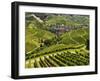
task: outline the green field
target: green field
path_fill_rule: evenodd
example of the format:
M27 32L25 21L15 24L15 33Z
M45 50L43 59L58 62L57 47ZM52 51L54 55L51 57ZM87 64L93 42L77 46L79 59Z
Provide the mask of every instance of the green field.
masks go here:
M90 57L89 48L89 18L88 16L76 15L70 15L54 14L36 13L28 13L28 11L25 15L25 25L26 23L25 32L25 68L40 68L51 67L74 66L80 66L89 65L89 55Z

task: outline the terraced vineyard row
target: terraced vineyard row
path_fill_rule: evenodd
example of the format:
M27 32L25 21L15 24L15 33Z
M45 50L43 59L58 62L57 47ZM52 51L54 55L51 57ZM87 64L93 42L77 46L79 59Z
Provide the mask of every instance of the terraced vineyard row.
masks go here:
M54 53L42 55L38 57L34 58L31 58L26 61L26 66L27 68L31 68L35 67L33 68L47 67L51 67L66 66L73 66L88 65L89 63L89 52L85 49L81 48L83 49L79 48L81 49L75 50L72 52L72 50L70 51L71 50L67 50L63 52L62 51L60 52L61 51Z
M62 44L56 44L58 45L53 45L42 50L37 52L32 51L31 53L27 54L26 55L26 60L30 58L34 58L35 56L35 58L41 56L42 55L51 54L57 52L64 51L72 49L74 50L82 47L84 48L86 46L83 44L75 46L70 45L72 46L68 45L70 46Z

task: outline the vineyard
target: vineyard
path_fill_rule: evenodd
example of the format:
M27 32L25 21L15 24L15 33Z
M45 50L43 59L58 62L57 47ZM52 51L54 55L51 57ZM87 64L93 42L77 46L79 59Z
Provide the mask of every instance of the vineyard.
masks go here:
M73 66L80 66L89 65L89 60L90 56L89 49L89 21L88 16L77 16L79 15L73 16L68 15L46 14L42 14L42 15L38 13L36 14L35 12L34 16L30 16L34 13L30 13L26 14L26 19L25 40L25 67L28 68L39 68L52 67L56 67ZM84 24L83 22L84 20ZM35 16L37 17L34 17Z
M49 67L64 66L68 66L83 65L88 65L89 63L89 53L86 49L85 51L85 47L83 44L82 46L70 48L66 49L67 48L63 48L63 50L57 51L57 50L50 52L43 53L37 56L35 55L29 57L26 63L26 67L30 68L31 67L39 67L37 68L42 67Z

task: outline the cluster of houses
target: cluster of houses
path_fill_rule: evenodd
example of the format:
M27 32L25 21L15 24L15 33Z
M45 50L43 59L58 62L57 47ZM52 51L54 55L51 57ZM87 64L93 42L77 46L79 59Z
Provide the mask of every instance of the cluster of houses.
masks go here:
M74 26L70 26L58 25L52 25L54 26L50 27L50 31L57 34L58 35L63 34L61 33L67 32L71 30L82 28L83 26L86 27L88 26L82 25Z

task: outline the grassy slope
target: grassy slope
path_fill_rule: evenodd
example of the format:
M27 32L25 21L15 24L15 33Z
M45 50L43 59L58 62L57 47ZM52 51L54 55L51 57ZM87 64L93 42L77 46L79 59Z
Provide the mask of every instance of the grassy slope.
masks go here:
M51 32L40 29L33 27L27 27L25 33L26 33L25 38L26 42L25 40L26 48L26 52L28 52L34 49L35 48L40 46L40 39L51 39L56 36L52 33Z
M28 67L30 66L28 65L33 64L32 66L29 67L35 67L36 66L33 66L35 62L37 62L36 64L39 64L38 61L40 61L40 59L46 59L47 56L48 61L50 61L51 63L51 61L56 59L57 61L57 59L53 57L55 56L53 55L57 55L57 58L59 58L58 60L59 61L59 59L62 59L61 57L62 57L64 56L60 56L58 57L59 52L60 54L64 52L69 52L73 54L74 53L75 55L77 50L77 53L85 55L83 54L87 54L86 55L90 52L87 50L86 49L86 44L85 46L86 42L85 39L88 39L88 29L87 28L83 28L85 29L73 30L71 31L66 33L61 36L62 40L60 41L64 43L65 44L60 44L52 45L43 49L44 50L38 51L38 53L28 55L31 56L31 59L28 59L26 62L26 67ZM67 66L67 64L65 64L61 62L59 63L62 63L57 65L57 64L54 63L56 61L52 62L53 63L55 64L54 66L57 66L62 65ZM68 65L74 65L76 64L70 61L69 62L71 63ZM82 62L80 62L80 65L84 65L84 63ZM85 52L81 53L81 51L82 50ZM84 57L81 58L84 58L86 60L88 59ZM29 61L33 62L34 63L29 63ZM67 60L71 60L68 58L67 58ZM37 67L41 67L38 65L37 65ZM75 59L74 56L73 58ZM86 62L88 62L87 60ZM52 66L54 65L50 65Z
M86 41L87 38L88 40L89 36L89 32L87 28L85 28L83 29L73 30L69 32L64 33L60 38L61 39L60 42L62 44L58 44L52 45L43 49L44 50L40 50L36 53L35 54L33 53L29 55L28 60L26 60L26 68L38 67L42 67L49 66L47 67L56 66L65 66L76 65L74 64L79 65L84 65L84 60L87 60L88 54L88 50L86 50L86 45L85 47ZM40 25L38 21L34 20L33 19L32 24L31 24L27 27L26 28L26 32L25 30L26 34L25 37L26 53L31 51L40 46L40 40L43 39L51 39L55 37L56 36L52 33L48 31L42 29L42 25L41 24ZM65 17L59 16L60 17L53 16L53 17L47 20L46 22L47 28L50 25L56 24L73 25L78 25L77 23L71 22L65 22L68 21ZM73 58L77 56L78 54L79 59L77 58L78 59ZM70 61L68 63L64 62L66 61ZM73 49L71 48L73 47L76 49ZM70 55L68 56L66 58L66 55ZM83 45L82 47L79 45ZM65 54L61 54L63 53L65 52ZM89 63L85 63L85 65L87 64ZM76 47L79 46L79 48ZM69 48L67 49L66 49L64 48ZM84 59L83 60L83 61L80 60ZM71 57L69 56L72 55ZM68 49L70 48L72 49ZM82 51L83 49L83 53ZM80 55L81 53L81 57ZM87 62L89 61L85 61ZM78 62L80 63L77 63Z
M81 29L73 30L69 32L67 32L61 36L61 40L62 38L61 42L68 45L74 45L81 44L85 44L86 43L86 39L90 39L89 38L88 28L83 28Z

